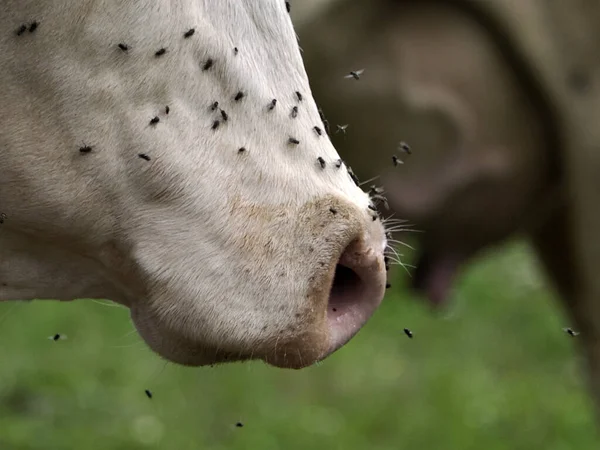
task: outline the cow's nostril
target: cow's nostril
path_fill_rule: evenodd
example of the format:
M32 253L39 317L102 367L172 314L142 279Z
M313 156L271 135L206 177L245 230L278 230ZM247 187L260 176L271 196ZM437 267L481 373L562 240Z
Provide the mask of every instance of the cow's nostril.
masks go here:
M362 239L356 239L345 250L337 263L334 277L330 291L327 314L330 338L330 351L334 351L342 346L355 335L378 307L385 292L386 275L383 260L383 255Z
M361 281L359 276L350 268L337 263L334 279L329 298L329 308L332 313L343 312L345 307L350 303L356 300L356 298L360 293L360 285Z

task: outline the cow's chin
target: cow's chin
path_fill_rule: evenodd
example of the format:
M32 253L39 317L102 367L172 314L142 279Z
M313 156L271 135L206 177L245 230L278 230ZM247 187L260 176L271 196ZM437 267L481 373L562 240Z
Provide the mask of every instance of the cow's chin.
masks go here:
M262 361L272 366L287 369L301 369L312 365L328 356L331 352L329 346L319 345L318 340L310 336L301 337L306 345L299 347L296 342L297 338L286 340L282 339L277 342L277 347L269 345L270 350L263 344L250 344L242 346L240 350L230 350L196 343L179 338L172 338L164 336L158 339L154 338L147 339L144 331L138 329L148 346L161 357L171 362L189 367L211 366L219 364L257 360Z
M289 369L301 369L312 365L325 358L334 351L341 347L340 343L333 344L327 336L329 332L326 319L316 326L310 327L312 331L303 332L296 328L292 331L284 329L262 335L246 341L242 339L235 345L228 344L230 348L218 347L212 344L193 339L166 326L167 321L156 321L142 309L133 307L131 311L132 320L139 334L149 347L161 357L171 362L182 365L195 367L254 360L260 360L272 366ZM177 327L178 331L183 328Z

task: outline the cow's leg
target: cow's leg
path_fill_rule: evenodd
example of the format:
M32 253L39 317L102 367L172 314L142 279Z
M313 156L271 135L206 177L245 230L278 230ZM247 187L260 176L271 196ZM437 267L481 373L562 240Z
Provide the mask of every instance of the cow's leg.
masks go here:
M573 324L573 328L581 333L581 339L576 339L579 347L585 357L586 370L582 371L588 376L588 382L591 388L597 415L597 420L600 421L600 341L594 336L598 336L598 324L594 324L585 301L581 280L580 262L576 255L573 239L574 234L569 203L556 208L544 223L531 232L532 242L547 273L548 280L556 289L564 309Z

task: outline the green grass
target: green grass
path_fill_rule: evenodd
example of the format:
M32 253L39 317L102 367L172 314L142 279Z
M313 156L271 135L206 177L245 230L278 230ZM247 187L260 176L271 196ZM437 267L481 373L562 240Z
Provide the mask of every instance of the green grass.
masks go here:
M461 277L450 318L433 314L426 305L405 292L398 280L379 311L362 332L344 348L318 366L299 371L283 371L257 363L195 369L167 365L143 346L132 330L126 310L85 301L65 303L0 304L0 450L126 449L261 449L293 449L530 450L600 449L594 426L591 405L580 371L574 340L561 330L567 324L557 303L547 290L527 247L519 242L480 261ZM63 332L69 339L55 342L46 337ZM415 332L412 341L403 334L404 326ZM155 396L150 401L143 391L149 388ZM245 427L234 427L239 420Z

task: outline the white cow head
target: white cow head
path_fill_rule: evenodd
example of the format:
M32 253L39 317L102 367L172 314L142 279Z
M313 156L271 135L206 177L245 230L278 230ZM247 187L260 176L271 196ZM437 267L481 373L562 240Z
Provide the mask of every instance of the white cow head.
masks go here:
M382 299L385 283L383 226L371 210L369 197L357 187L330 142L313 100L285 0L213 0L49 1L4 0L0 17L0 81L2 88L0 140L0 255L0 300L108 298L129 307L136 329L152 349L173 362L192 365L257 358L277 366L299 368L320 360L347 342L372 314Z

